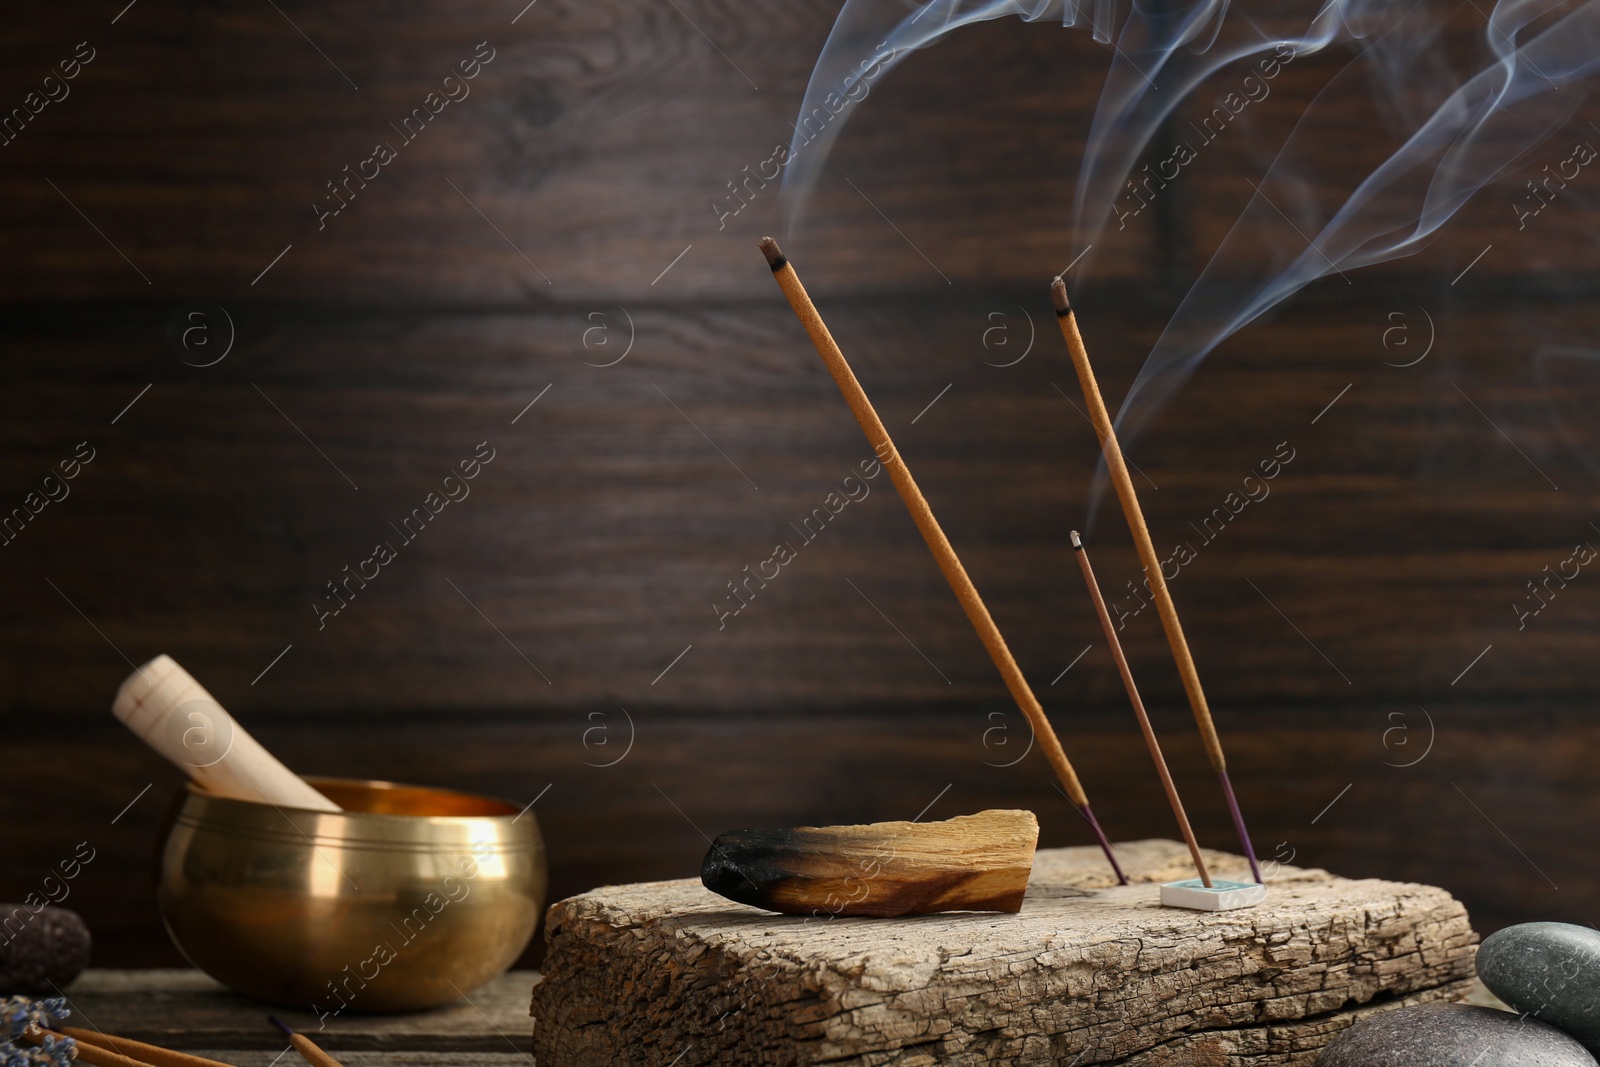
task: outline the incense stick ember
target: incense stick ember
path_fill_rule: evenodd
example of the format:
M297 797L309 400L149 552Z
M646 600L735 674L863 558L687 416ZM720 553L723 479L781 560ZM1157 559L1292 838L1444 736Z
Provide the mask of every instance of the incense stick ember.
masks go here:
M933 823L899 821L860 825L729 831L718 836L704 859L701 882L709 889L734 901L785 914L886 917L954 911L1020 912L1032 867L1038 834L1037 818L1026 810L992 810Z
M941 570L1031 728L1068 797L1085 818L1122 885L1128 883L1091 808L1085 792L1054 731L971 580L904 463L883 424L795 272L775 240L767 236L759 243L779 286L806 331L902 499Z
M1081 386L1115 488L1157 606L1158 612L1210 761L1218 775L1242 847L1257 883L1264 881L1226 767L1225 756L1184 633L1167 585L1112 423L1082 340L1062 277L1055 278L1050 289L1059 324Z
M1135 683L1079 533L1072 531L1071 541L1099 620L1129 697L1148 749L1204 887L1211 888L1213 884L1206 867L1199 847Z

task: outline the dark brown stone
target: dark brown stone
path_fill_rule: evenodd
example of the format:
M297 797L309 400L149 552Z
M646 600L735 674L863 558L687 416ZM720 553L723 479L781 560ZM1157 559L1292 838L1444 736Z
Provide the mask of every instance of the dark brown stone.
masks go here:
M89 963L91 935L83 920L73 911L46 905L36 909L28 904L0 904L0 995L23 994L53 995L76 978Z

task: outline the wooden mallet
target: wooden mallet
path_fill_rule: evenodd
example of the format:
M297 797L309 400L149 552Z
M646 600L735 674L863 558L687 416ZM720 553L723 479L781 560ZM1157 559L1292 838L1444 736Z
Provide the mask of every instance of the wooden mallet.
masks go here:
M779 286L806 331L894 485L941 570L1031 728L1067 796L1085 818L1122 885L1128 883L1092 810L1086 793L1040 705L976 589L897 450L891 438L795 272L775 240L768 236L759 243Z
M1256 882L1262 883L1260 869L1226 767L1225 757L1196 669L1154 547L1111 420L1084 346L1062 277L1055 277L1050 288L1061 331L1067 344L1110 475L1133 538L1166 635L1211 764L1218 775L1241 843Z
M343 810L277 760L237 723L204 687L170 657L162 654L139 668L122 683L113 705L113 714L132 731L209 792L221 796L282 807L334 812Z

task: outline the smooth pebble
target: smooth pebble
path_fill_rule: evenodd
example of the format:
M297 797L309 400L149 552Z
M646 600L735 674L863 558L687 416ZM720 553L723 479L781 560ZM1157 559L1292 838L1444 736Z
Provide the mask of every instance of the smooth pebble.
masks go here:
M1484 939L1477 956L1477 970L1484 984L1508 1006L1556 1026L1579 1040L1593 1053L1600 1055L1600 932L1588 927L1552 922L1537 922L1508 927Z
M1325 1048L1317 1061L1318 1067L1596 1067L1596 1060L1577 1041L1548 1024L1499 1010L1459 1004L1429 1003L1386 1011L1352 1026Z

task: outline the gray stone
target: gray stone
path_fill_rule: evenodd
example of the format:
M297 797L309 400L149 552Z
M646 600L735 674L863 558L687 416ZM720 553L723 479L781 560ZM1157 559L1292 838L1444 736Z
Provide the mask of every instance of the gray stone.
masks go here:
M1317 1061L1318 1067L1596 1067L1596 1060L1577 1041L1548 1024L1507 1012L1461 1004L1431 1003L1390 1010L1354 1025L1324 1049Z
M87 966L91 945L90 933L81 918L70 910L47 905L0 904L0 996L15 994L55 996L55 989L69 984Z
M1562 1029L1582 1042L1591 1052L1600 1054L1600 932L1588 927L1552 922L1536 922L1510 927L1493 934L1482 943L1477 958L1478 973L1485 985L1509 1006Z

